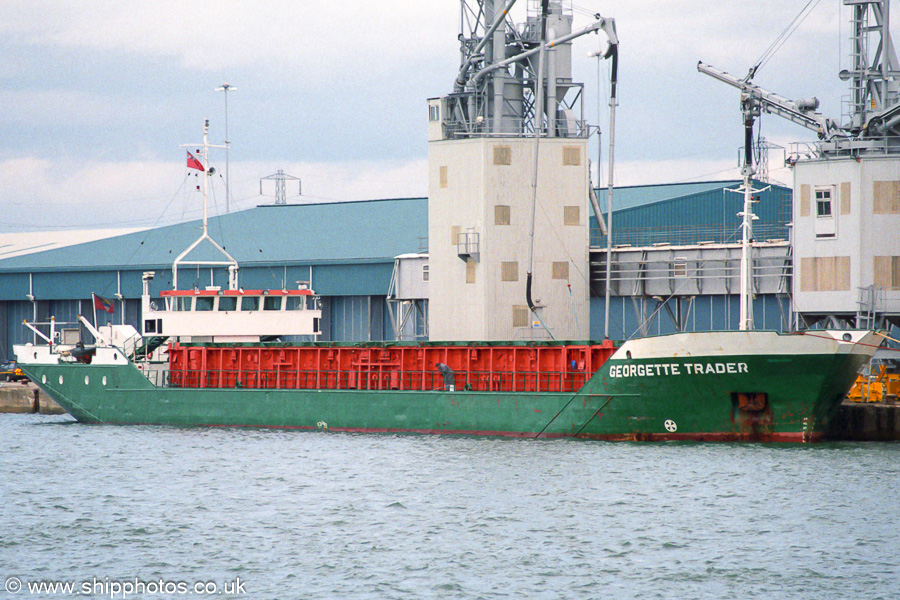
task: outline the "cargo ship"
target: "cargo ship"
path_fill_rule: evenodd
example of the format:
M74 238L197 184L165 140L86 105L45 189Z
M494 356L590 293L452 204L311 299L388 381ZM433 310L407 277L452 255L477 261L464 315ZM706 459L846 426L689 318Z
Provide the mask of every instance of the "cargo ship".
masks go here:
M208 178L203 176L203 234L172 265L172 288L151 299L152 271L144 274L141 333L128 325L95 326L80 319L94 339L93 345L62 343L55 324L29 324L38 342L14 347L19 365L31 379L81 423L288 428L314 431L485 435L524 438L580 438L606 440L680 440L810 442L820 440L861 367L870 360L881 340L874 331L818 330L787 334L752 329L752 166L745 164L740 330L684 333L628 340L574 341L589 312L586 282L569 276L569 270L587 272L587 225L582 216L591 189L586 156L588 129L564 100L567 91L579 92L568 76L569 40L603 30L611 43L601 57L613 59L610 111L610 150L614 128L616 36L613 20L601 18L574 33L559 0L544 0L541 13L522 28L505 27L506 11L485 2L484 22L461 37L464 57L453 95L429 101L430 179L429 228L432 287L429 310L434 341L341 343L279 340L317 337L322 314L310 281L295 289L253 290L240 287L237 262L208 236L206 205ZM200 265L228 272L228 286L178 289L178 267ZM187 167L209 174L207 122L201 151L188 157ZM203 244L222 254L219 260L193 261L190 253ZM503 338L503 331L547 333L547 339ZM542 236L562 247L556 256L533 240ZM524 294L519 287L519 256L527 256ZM451 338L460 331L487 331L484 337ZM612 197L612 150L608 193Z
M69 349L45 345L17 346L18 363L33 381L80 422L93 423L292 428L312 431L491 435L524 438L580 438L610 440L684 440L818 442L860 369L867 363L878 343L875 333L822 331L788 335L758 330L678 334L613 343L490 343L388 342L345 345L323 342L296 344L264 343L173 343L167 348L168 369L146 371L116 345L95 347L89 362ZM436 365L444 365L452 371L451 384Z

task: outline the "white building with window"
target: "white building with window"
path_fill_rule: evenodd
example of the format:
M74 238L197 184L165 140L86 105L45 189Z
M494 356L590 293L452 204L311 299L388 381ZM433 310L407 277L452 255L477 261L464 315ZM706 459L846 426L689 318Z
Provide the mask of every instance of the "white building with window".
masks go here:
M794 309L808 325L824 320L843 321L860 326L873 326L881 316L893 321L900 317L900 163L895 155L867 156L830 157L797 162L794 167L793 245L795 272L793 283Z

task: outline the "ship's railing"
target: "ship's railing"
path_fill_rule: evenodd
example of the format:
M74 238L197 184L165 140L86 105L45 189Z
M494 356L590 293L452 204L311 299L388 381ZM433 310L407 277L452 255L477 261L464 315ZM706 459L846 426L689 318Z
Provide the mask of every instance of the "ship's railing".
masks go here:
M814 160L837 156L860 156L895 155L900 153L900 137L892 136L885 136L874 138L833 138L829 140L810 142L794 142L790 144L789 152L785 160L786 164L792 165L805 160Z
M499 127L492 128L486 121L467 122L451 121L443 123L444 139L462 139L486 137L493 138L513 138L532 137L534 133L529 121L522 118L504 117L503 122ZM554 133L551 137L564 138L587 138L591 132L586 120L568 118L566 119L553 119L545 121L545 127ZM548 137L545 132L541 137L546 139Z
M146 373L155 385L186 388L271 389L392 390L424 391L445 389L444 377L438 372L380 370L335 371L321 370L297 371L275 370L171 370ZM592 374L582 371L554 372L491 372L470 371L453 373L455 391L554 392L575 392L585 384Z

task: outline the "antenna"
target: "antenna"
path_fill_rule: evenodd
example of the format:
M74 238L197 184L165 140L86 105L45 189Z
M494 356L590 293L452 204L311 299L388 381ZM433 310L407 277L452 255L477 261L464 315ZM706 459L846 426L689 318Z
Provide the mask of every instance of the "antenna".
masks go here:
M302 184L301 179L291 175L285 174L283 170L279 169L275 174L260 178L260 195L263 195L262 184L264 180L275 180L275 205L286 205L286 180L298 181L298 195L302 195Z
M215 91L223 91L225 100L225 143L226 165L226 213L230 213L230 180L229 157L229 147L230 145L228 131L228 92L238 89L226 82L221 86L215 89Z

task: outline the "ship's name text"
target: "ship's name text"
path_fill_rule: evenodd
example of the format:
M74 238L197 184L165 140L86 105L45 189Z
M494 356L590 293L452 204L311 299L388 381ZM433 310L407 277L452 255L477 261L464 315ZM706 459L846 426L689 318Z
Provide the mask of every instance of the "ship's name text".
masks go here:
M747 364L742 362L709 362L703 363L655 364L623 364L613 365L610 370L610 376L618 378L631 377L674 376L684 375L736 374L749 372Z

